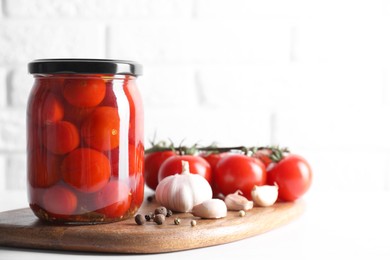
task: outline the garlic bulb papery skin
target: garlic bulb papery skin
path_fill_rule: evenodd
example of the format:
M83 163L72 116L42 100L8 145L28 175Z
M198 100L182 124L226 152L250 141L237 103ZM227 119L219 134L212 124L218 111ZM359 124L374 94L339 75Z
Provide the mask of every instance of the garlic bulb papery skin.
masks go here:
M212 198L212 190L210 185L206 179L199 175L189 173L189 165L187 161L182 161L182 173L169 176L160 181L156 188L155 195L156 201L167 208L177 212L190 212L194 206Z
M242 196L242 192L239 190L238 190L234 193L230 194L226 196L224 200L228 210L237 211L242 210L246 211L252 209L253 207L253 201L249 201L246 197Z
M276 202L278 195L278 186L276 185L269 185L257 186L255 185L251 192L251 195L255 205L264 207L271 206Z
M222 218L227 216L227 207L224 201L219 199L210 199L205 201L200 204L193 207L192 214L195 216L208 219L215 219Z

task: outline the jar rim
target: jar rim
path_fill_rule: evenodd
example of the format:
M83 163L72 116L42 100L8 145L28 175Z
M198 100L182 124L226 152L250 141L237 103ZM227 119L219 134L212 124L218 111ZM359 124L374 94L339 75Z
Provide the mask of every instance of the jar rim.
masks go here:
M29 63L28 64L28 72L31 74L120 74L137 76L142 75L142 65L134 61L126 60L104 59L36 59Z

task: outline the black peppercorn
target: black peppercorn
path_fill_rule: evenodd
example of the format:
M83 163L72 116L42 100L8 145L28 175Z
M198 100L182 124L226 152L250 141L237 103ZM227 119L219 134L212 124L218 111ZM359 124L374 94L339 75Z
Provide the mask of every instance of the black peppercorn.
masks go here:
M151 195L147 197L147 201L150 202L152 202L154 198L154 197L155 196Z
M161 207L156 208L155 211L156 216L157 214L161 214L165 216L167 215L167 210L166 208L161 206Z
M165 220L165 215L161 214L157 214L156 216L155 214L154 222L158 224L159 225L163 224Z
M146 221L150 222L151 220L152 222L155 216L155 214L151 213L147 214L145 216Z
M143 215L139 214L138 213L135 217L135 222L139 225L143 225L145 223L145 219Z
M167 212L166 217L169 217L173 215L173 212L172 211L168 209Z

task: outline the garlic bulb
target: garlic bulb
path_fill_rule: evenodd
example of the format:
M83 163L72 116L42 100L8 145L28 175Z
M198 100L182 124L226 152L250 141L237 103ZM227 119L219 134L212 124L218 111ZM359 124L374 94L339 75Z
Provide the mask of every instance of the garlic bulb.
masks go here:
M157 185L155 195L156 201L167 208L177 212L190 212L194 206L199 204L204 201L212 198L212 190L210 185L205 178L199 175L189 173L189 165L187 161L182 161L182 173L166 177Z
M249 201L248 199L243 196L241 196L242 194L243 193L239 190L238 189L235 193L227 195L224 200L228 210L237 210L237 211L241 210L245 210L245 211L249 210L253 208L253 201Z
M255 185L251 192L252 198L255 204L255 205L265 207L273 205L276 201L278 196L278 187L275 183L275 185L269 185L257 186Z
M223 200L217 199L209 199L193 207L192 214L195 216L203 218L215 219L225 217L227 216L227 207Z

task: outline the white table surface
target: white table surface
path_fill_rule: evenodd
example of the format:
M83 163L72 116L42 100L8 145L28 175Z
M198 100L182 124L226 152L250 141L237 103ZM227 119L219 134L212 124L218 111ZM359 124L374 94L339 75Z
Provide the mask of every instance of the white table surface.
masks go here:
M142 255L129 255L101 254L51 251L0 247L0 259L51 259L93 259L101 258L108 259L163 259L196 259L200 257L208 259L246 259L328 259L374 259L390 259L390 192L330 192L316 193L312 191L303 198L306 205L305 213L298 219L282 227L254 237L231 243L217 246L171 253ZM13 192L0 192L0 211L4 211L28 206L25 192Z

